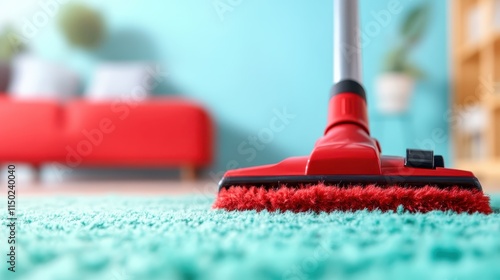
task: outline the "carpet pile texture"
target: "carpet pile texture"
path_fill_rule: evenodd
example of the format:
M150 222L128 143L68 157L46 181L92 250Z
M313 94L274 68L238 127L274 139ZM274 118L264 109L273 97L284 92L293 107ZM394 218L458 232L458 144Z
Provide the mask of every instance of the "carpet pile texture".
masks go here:
M70 280L87 279L125 280L146 279L214 279L219 280L232 279L295 280L318 279L436 279L444 280L481 279L500 279L500 196L491 197L494 214L458 214L451 212L431 212L423 214L412 214L401 208L394 212L369 211L320 213L285 213L261 211L230 212L210 209L215 198L200 196L142 198L114 196L77 198L73 197L18 198L17 258L15 274L7 270L6 256L7 246L7 229L6 210L1 212L0 249L2 255L0 265L0 279L66 279Z

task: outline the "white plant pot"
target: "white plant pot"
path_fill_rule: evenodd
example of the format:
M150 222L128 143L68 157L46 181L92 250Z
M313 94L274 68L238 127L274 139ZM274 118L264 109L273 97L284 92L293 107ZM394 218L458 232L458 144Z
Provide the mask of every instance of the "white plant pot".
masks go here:
M382 73L376 80L376 85L377 107L381 113L388 114L400 114L406 112L408 109L411 96L414 89L415 82L414 78L408 75L399 73Z

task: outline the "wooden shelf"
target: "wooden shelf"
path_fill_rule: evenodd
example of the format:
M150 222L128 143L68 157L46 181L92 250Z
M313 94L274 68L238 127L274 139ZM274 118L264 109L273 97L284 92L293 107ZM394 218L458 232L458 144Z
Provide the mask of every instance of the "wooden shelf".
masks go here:
M495 109L500 108L500 96L492 100L494 102L490 105L493 106ZM499 171L500 173L500 170Z
M500 91L499 93L495 93L491 95L483 100L483 105L485 108L496 109L500 108Z
M460 115L462 110L468 110L467 106L479 106L480 114L486 117L480 128L477 122L466 124L471 119L463 118L462 123L450 122L453 139L455 144L453 152L456 166L461 169L471 170L482 180L496 180L500 183L500 28L494 27L500 14L495 14L499 9L500 2L496 0L457 0L451 2L452 13L453 41L451 45L453 49L453 94L450 107L459 109L456 114Z
M492 41L494 43L500 43L500 30L495 30L493 34L492 33L490 41Z
M471 59L479 55L480 51L483 47L481 43L478 43L474 44L470 44L460 48L456 53L455 55L457 60L466 61Z
M477 42L471 43L466 43L462 46L456 48L457 50L455 54L455 59L461 60L463 62L469 60L473 58L477 58L486 48L492 47L496 44L500 44L500 31L496 31L493 33L488 35L482 40Z
M500 179L500 160L456 160L455 165L458 169L473 170L476 176L478 177L491 178L496 180Z

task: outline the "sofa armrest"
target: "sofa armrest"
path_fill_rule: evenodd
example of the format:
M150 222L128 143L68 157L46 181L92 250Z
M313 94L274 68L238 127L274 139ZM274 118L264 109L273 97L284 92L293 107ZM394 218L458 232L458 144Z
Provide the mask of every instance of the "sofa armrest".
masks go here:
M6 96L0 96L0 156L2 163L11 162L23 162L37 165L44 162L59 161L63 156L64 152L63 147L64 139L61 138L61 131L63 119L62 115L63 111L59 104L55 102L45 101L26 101L16 100Z

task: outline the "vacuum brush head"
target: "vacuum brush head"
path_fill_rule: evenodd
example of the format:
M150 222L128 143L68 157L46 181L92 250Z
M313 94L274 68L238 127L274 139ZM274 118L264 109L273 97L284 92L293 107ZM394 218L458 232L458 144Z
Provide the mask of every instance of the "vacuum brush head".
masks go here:
M453 211L459 213L476 213L491 214L492 210L489 203L489 197L483 194L482 190L472 189L464 189L457 186L441 188L437 186L428 186L412 188L407 186L403 187L396 185L382 187L374 185L345 187L339 186L330 186L322 183L312 185L304 185L297 187L288 187L284 185L278 188L235 186L221 189L212 208L234 211L256 210L279 211L305 212L309 211L316 212L348 211L367 210L394 211L402 210L414 213L419 212L423 213L433 211Z

